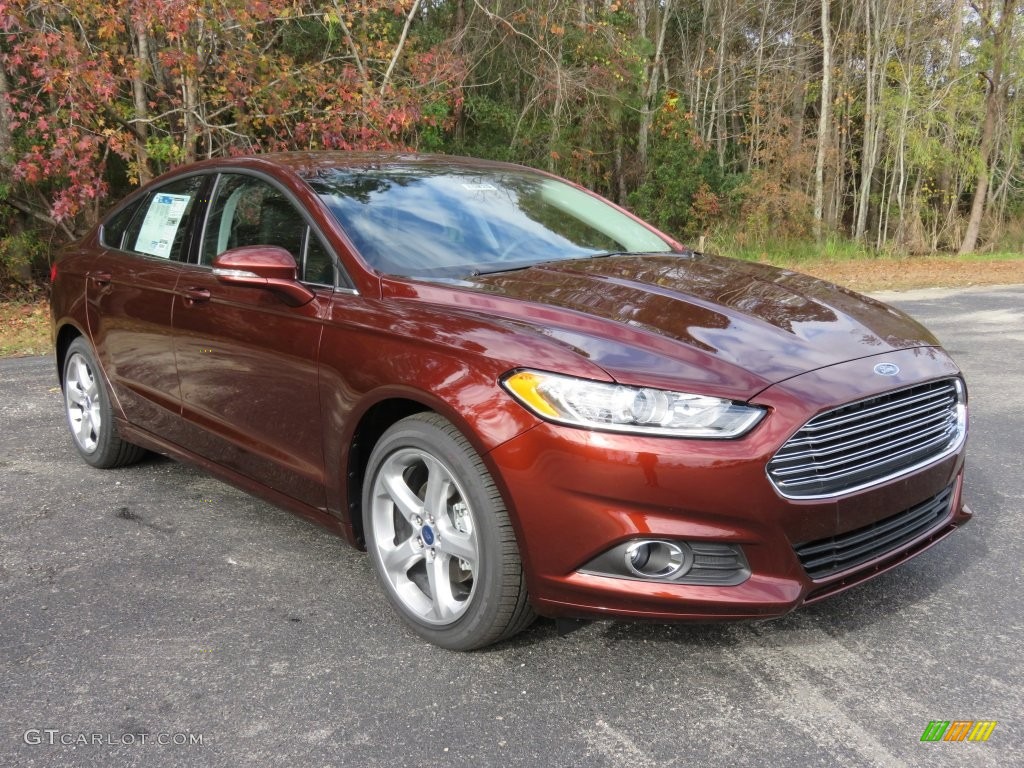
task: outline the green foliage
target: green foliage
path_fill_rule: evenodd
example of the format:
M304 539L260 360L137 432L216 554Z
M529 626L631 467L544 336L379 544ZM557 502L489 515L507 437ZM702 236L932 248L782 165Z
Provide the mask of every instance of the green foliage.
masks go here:
M451 108L448 102L444 100L435 100L424 105L421 112L423 124L418 131L416 149L422 152L440 152L447 146L447 132L445 128L451 116Z
M721 227L708 238L705 249L710 252L730 257L779 265L786 265L826 261L831 262L855 261L875 258L876 254L865 246L845 237L833 235L820 244L809 238L791 238L764 236L755 242L747 230L734 227Z
M165 135L148 137L145 143L146 153L151 161L158 164L158 171L168 168L182 162L184 152L178 142L172 136Z
M0 237L0 285L7 286L12 283L23 288L29 287L45 275L48 264L48 247L36 231L29 230L15 233L7 233Z
M517 3L429 0L420 3L402 47L398 44L413 1L223 0L213 3L76 0L0 0L0 53L11 120L0 196L19 200L19 232L48 217L59 223L38 239L56 242L81 232L130 187L178 164L202 157L271 150L408 148L512 161L552 170L625 204L662 228L686 239L726 230L742 248L770 248L773 242L798 243L815 231L811 215L821 82L819 21L813 5L793 0L754 2L562 2L526 0ZM865 4L849 3L834 17L833 106L825 169L827 224L835 230L853 231L866 182L866 241L891 249L956 248L980 173L992 171L982 239L990 247L1020 248L1024 214L1024 99L1018 98L1024 67L1024 15L1016 15L1006 55L1003 101L991 159L981 156L981 136L988 81L996 54L992 30L979 13L954 15L952 0L873 4L869 37ZM30 249L24 240L8 241L0 224L8 273ZM870 79L869 38L883 50L881 78ZM879 139L867 180L860 173L871 136ZM646 156L640 147L652 98L658 114L647 136ZM150 51L142 61L139 33Z
M727 189L726 181L714 155L704 147L693 131L689 117L678 112L675 98L670 96L656 119L649 154L649 171L645 180L630 197L629 201L636 213L670 234L684 238L689 238L707 231L722 214L722 202L720 197Z
M314 60L322 56L336 44L341 44L340 40L333 25L326 23L320 19L315 17L291 19L281 25L279 52L291 57L298 61Z
M496 99L485 93L472 93L466 98L464 106L465 122L465 138L452 140L450 150L456 153L488 159L508 161L514 159L512 141L516 131L517 115L511 105Z

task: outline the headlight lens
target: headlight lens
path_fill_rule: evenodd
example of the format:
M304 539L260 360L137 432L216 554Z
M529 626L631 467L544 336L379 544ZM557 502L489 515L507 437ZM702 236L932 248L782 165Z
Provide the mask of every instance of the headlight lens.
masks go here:
M764 409L713 397L649 388L641 388L594 381L539 371L521 370L508 375L501 381L506 390L533 413L548 420L577 427L624 432L679 437L706 438L735 438L748 432L766 414Z

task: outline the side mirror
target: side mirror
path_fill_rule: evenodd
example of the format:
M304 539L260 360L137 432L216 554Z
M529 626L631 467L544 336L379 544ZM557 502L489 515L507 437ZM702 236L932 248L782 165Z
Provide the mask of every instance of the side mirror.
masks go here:
M222 284L270 289L291 306L301 306L310 302L316 296L310 289L298 282L297 277L298 270L294 257L285 249L277 246L255 245L236 248L221 253L213 260L213 274Z

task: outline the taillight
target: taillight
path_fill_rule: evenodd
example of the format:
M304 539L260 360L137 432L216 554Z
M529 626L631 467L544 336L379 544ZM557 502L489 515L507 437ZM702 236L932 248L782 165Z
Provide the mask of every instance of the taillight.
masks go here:
M51 265L50 272L50 280L51 284L55 282L58 272L57 264L55 263Z

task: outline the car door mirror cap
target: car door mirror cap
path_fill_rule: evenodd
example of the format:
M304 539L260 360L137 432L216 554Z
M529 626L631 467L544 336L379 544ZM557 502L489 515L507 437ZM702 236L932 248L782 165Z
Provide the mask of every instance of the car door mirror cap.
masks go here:
M213 273L221 284L269 289L279 295L288 305L301 306L310 302L316 294L297 280L297 266L294 257L284 248L267 245L254 245L231 249L220 254L212 261Z

